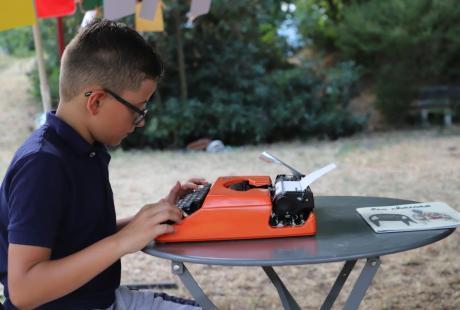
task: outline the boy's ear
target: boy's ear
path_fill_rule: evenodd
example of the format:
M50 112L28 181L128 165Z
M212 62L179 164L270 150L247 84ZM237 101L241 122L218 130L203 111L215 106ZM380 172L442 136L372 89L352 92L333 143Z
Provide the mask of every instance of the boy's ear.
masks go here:
M105 97L105 92L101 91L94 91L87 97L86 104L85 102L86 109L91 115L95 115L99 113L100 108L101 104L101 100Z

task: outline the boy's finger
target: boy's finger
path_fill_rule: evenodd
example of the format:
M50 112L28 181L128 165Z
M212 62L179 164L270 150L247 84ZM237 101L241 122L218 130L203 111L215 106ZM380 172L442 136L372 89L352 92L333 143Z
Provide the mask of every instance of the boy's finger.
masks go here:
M171 210L171 209L164 212L155 214L151 219L154 224L154 225L163 224L167 224L171 225L180 222L182 218L182 215L179 210L178 211L176 207L176 210Z
M178 182L177 182L170 191L166 199L171 205L175 205L178 199L178 196L181 189L181 184Z
M187 181L188 183L192 183L200 185L204 185L204 184L208 183L206 179L200 177L198 178L192 178Z
M199 184L188 182L184 184L182 184L182 186L181 190L187 192L191 191L192 190L197 189L199 186Z

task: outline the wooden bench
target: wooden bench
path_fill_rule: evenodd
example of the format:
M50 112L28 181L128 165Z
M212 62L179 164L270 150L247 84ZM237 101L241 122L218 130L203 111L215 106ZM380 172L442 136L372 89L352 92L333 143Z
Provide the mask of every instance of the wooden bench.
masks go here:
M422 124L425 125L429 125L429 114L443 114L444 126L452 126L452 118L455 112L455 106L460 98L460 87L450 86L431 86L431 87L420 88L419 94L413 105L413 109L419 112Z

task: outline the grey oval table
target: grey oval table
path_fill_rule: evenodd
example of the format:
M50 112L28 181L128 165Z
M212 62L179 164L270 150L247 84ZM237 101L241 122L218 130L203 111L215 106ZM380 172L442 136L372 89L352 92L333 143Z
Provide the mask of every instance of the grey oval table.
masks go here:
M345 304L344 309L357 309L381 263L380 256L409 250L435 242L449 236L455 229L447 229L420 231L376 234L355 211L357 207L392 205L414 202L412 201L379 197L325 196L315 198L315 212L317 216L317 235L308 237L302 237L225 241L153 244L142 250L149 255L171 260L172 264L172 272L178 276L195 299L205 309L216 309L216 307L198 285L184 264L189 263L212 265L245 266L261 266L276 288L285 309L301 309L274 270L272 266L300 265L344 261L345 263L323 304L321 309L330 309L335 301L358 259L367 260ZM239 229L236 222L235 229Z

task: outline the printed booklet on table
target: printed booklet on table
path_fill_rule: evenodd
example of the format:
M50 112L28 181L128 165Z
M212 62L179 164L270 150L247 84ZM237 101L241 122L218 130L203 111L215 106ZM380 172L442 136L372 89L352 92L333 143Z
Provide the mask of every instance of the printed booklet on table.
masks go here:
M452 228L460 226L460 213L443 202L427 202L423 203L405 204L399 205L385 206L365 207L356 209L361 216L371 227L376 233L410 231Z

